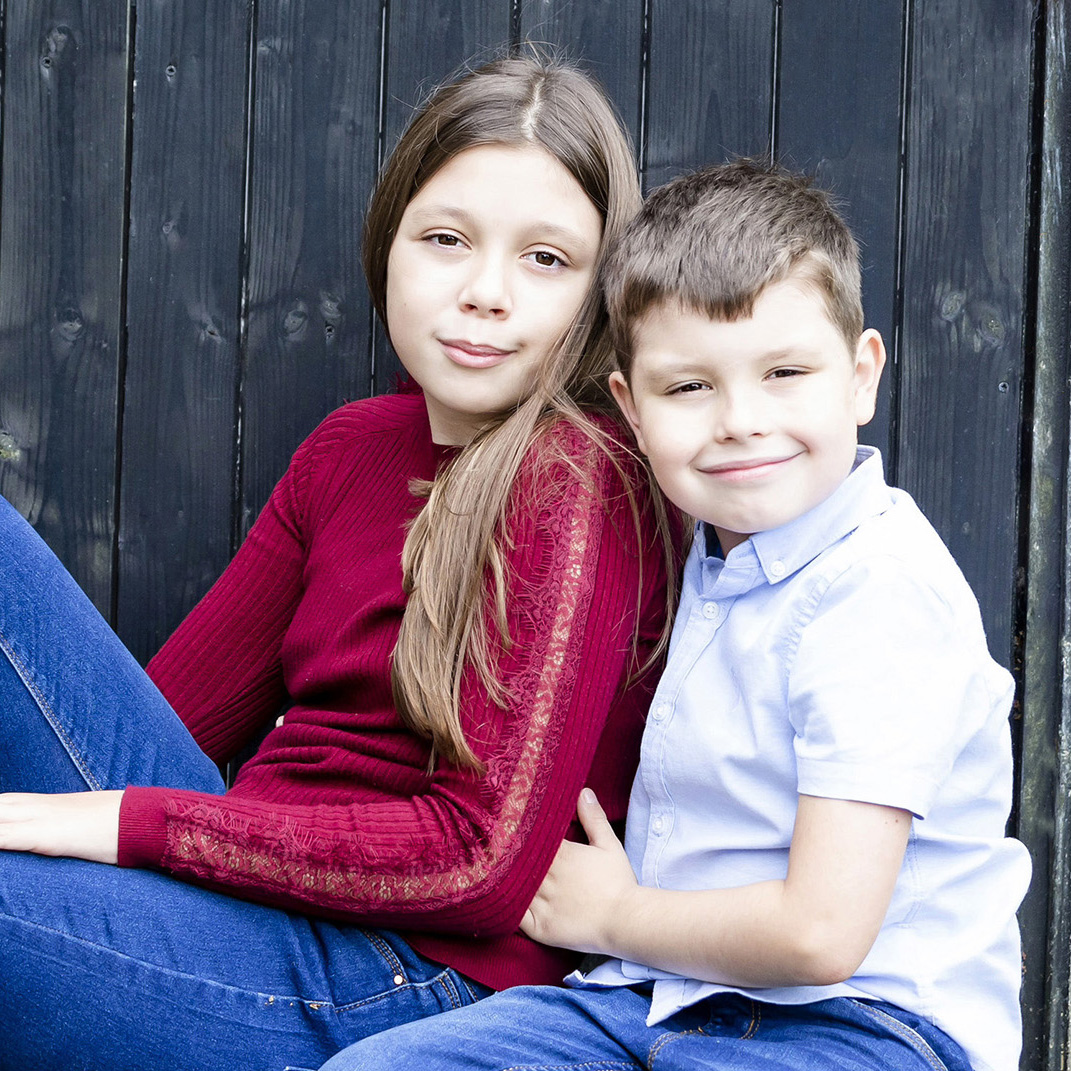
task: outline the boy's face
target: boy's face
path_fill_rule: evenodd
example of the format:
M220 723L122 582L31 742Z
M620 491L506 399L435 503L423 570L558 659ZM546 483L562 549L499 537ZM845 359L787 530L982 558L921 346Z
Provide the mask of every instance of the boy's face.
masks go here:
M610 386L667 497L686 512L713 525L725 554L752 534L789 523L827 498L849 473L854 462L858 427L871 419L885 354L880 334L864 331L853 353L827 315L823 301L814 288L790 278L766 287L754 303L752 317L731 322L715 321L705 315L665 304L653 308L633 326L633 359L630 383L619 372L611 375Z

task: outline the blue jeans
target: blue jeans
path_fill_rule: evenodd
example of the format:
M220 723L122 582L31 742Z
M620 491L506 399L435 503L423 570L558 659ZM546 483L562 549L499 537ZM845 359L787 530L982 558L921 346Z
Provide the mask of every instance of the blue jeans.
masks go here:
M412 1023L358 1043L325 1063L320 1071L434 1071L462 1067L470 1071L740 1071L972 1071L961 1049L938 1029L901 1009L842 998L801 1006L777 1006L730 994L707 999L650 1028L644 1024L650 1007L649 995L638 989L579 990L527 987L502 992L476 1005L424 1023Z
M314 1067L344 1045L391 1026L470 1003L490 991L419 955L396 934L318 920L207 891L158 873L0 851L0 1069L146 1071L175 1066L190 1071L279 1071L288 1066ZM225 789L218 771L64 569L17 513L0 498L0 790L63 792L126 787L127 783L181 787L217 794Z

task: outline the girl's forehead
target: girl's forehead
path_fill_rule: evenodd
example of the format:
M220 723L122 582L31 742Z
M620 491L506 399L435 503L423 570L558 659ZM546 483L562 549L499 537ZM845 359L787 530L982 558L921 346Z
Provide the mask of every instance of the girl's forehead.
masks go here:
M551 238L599 244L603 220L597 208L570 172L544 148L536 144L514 145L479 145L456 154L432 175L408 203L403 217L412 222L432 223L438 218L497 226L529 224L547 232Z

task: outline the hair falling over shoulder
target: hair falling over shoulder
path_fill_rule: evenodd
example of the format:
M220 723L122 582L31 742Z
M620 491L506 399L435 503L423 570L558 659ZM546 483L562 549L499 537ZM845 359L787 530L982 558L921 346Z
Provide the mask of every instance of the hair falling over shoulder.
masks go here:
M504 525L511 489L527 452L544 430L560 419L569 420L621 467L589 413L616 413L605 383L614 363L601 293L593 286L561 342L536 373L531 395L501 421L483 430L432 483L414 488L428 499L410 527L403 553L403 581L408 599L391 669L395 705L405 724L432 743L431 765L440 759L479 770L482 766L463 734L459 707L463 673L471 666L496 703L509 701L491 655L494 645L509 647L506 613L508 583ZM626 134L602 91L580 69L556 59L515 56L496 60L435 91L403 134L385 166L366 216L362 259L374 306L386 325L387 260L406 205L439 168L459 153L479 145L538 146L550 153L573 176L603 217L603 250L638 210L641 200L635 165ZM671 589L674 553L667 524L662 523ZM638 533L640 522L638 499L629 491ZM663 503L659 492L642 496Z

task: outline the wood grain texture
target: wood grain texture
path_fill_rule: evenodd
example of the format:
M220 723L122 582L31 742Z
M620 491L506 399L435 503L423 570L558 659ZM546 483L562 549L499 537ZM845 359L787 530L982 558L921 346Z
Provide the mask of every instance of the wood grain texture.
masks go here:
M770 150L774 59L773 36L775 6L772 0L651 0L649 93L645 189L659 185L685 170L719 162L733 155L750 155Z
M388 5L386 37L382 136L385 156L391 150L415 111L438 85L460 71L463 65L477 65L506 53L510 44L511 0L429 0L418 5L393 0ZM401 368L377 322L373 342L373 394L392 390Z
M105 615L111 610L125 166L127 8L124 0L52 0L46 3L8 5L5 15L2 207L0 236L0 491L33 523Z
M368 341L370 308L359 262L363 212L375 178L380 57L380 17L377 3L340 4L333 0L268 0L258 5L251 143L247 294L248 335L243 380L241 531L245 533L300 442L328 412L349 399L367 396L372 382Z
M902 18L894 5L859 4L856 0L798 0L783 7L777 117L777 152L786 164L814 174L819 185L834 192L862 248L863 296L867 324L881 331L890 352L874 421L861 433L862 440L882 448L890 471L895 468L895 443L892 436L890 407L896 381L896 296L899 218L901 57L903 42Z
M138 3L129 243L128 354L123 452L120 570L118 621L125 640L139 659L151 655L230 560L235 469L235 400L240 338L240 307L246 142L247 61L251 10L249 0L143 0Z
M1071 578L1067 569L1071 556L1071 495L1067 478L1071 462L1071 205L1065 191L1071 189L1071 91L1067 61L1071 45L1071 25L1064 5L1047 5L1039 45L1044 50L1043 117L1037 256L1029 271L1037 278L1037 327L1030 417L1033 429L1030 459L1025 611L1016 835L1029 847L1036 871L1020 914L1023 949L1024 1071L1062 1071L1067 1067L1071 968L1071 668L1066 657L1071 645Z
M924 0L914 5L906 153L904 308L900 369L898 482L912 493L942 534L979 598L992 652L1002 663L1011 664L1018 544L1020 401L1024 368L1023 299L1030 144L1031 21L1030 5L1010 5L1001 0Z

